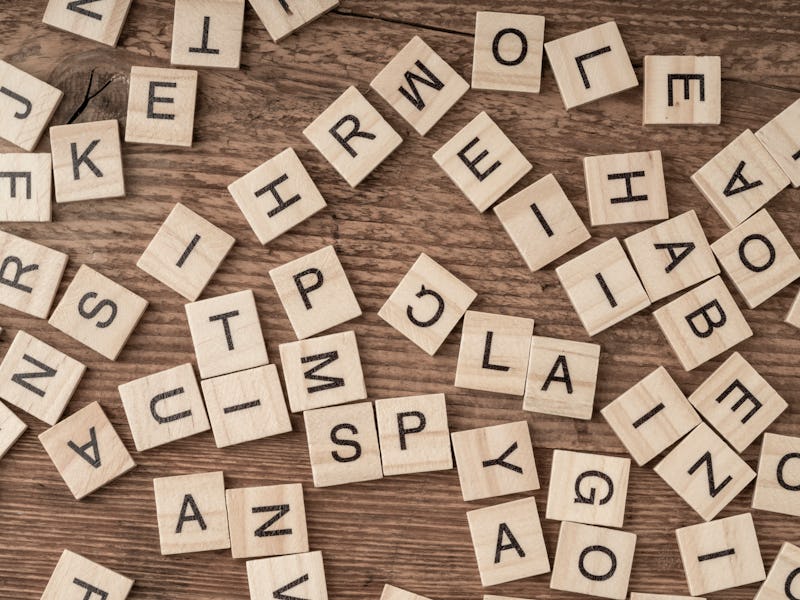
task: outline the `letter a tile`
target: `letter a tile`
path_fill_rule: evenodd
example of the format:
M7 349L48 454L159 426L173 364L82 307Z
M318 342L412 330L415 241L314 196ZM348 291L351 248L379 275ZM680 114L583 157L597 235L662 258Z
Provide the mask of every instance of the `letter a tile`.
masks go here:
M251 600L289 600L295 598L302 598L306 600L328 600L322 552L317 551L307 553L260 559L248 561L246 564Z
M44 130L62 99L63 94L60 90L0 59L0 137L30 152L36 147Z
M134 580L128 578L68 550L64 550L40 600L63 600L67 598L86 599L100 598L104 600L125 600L134 584Z

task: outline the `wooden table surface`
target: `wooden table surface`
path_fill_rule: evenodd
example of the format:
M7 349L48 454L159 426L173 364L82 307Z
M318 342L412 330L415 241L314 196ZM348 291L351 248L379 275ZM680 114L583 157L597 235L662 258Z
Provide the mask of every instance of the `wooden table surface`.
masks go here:
M3 224L5 230L70 254L59 297L81 263L95 267L149 300L150 306L117 362L106 360L40 320L0 307L1 353L21 328L88 364L88 370L65 414L99 400L131 452L134 446L117 391L118 384L194 359L182 298L136 268L135 261L178 200L234 235L238 241L201 297L253 288L272 360L278 360L278 344L296 339L267 274L269 269L328 244L334 244L365 314L335 330L356 330L370 399L444 391L452 431L524 419L530 423L543 489L535 494L543 513L553 447L628 456L598 410L659 365L665 365L687 395L721 363L721 358L684 373L648 309L593 338L603 347L593 420L586 422L523 412L521 398L456 389L453 384L460 335L457 327L435 357L429 357L377 317L377 311L421 251L429 254L479 293L473 309L535 318L537 335L588 340L552 268L531 274L491 210L481 216L432 160L431 154L480 111L486 110L534 165L515 190L553 172L588 224L581 160L584 156L657 149L663 153L671 216L695 208L710 240L719 238L727 229L688 177L745 128L757 129L800 95L800 24L796 0L741 0L728 2L563 0L539 3L506 0L493 2L344 0L340 8L276 45L247 6L240 71L201 70L192 149L123 144L127 198L55 205L53 223ZM218 450L209 432L134 455L138 468L80 502L74 500L38 441L45 424L17 411L30 427L0 463L0 598L18 600L38 599L64 547L136 579L131 600L248 599L245 565L224 551L161 557L151 479L155 477L223 469L228 488L301 481L305 488L311 550L323 550L331 599L377 599L387 582L439 600L478 598L485 592L531 598L570 598L574 595L549 590L549 575L482 589L467 526L466 511L519 497L463 503L455 470L324 489L313 488L302 418L293 416L294 433ZM642 128L642 86L566 113L549 65L545 64L540 95L471 91L422 139L367 84L413 35L420 35L466 79L470 79L475 11L485 9L544 14L547 41L615 18L641 82L644 54L709 54L723 57L722 126ZM129 72L132 65L169 66L173 3L166 0L135 0L116 49L43 26L44 0L17 0L0 6L1 57L66 92L52 125L115 118L125 127ZM688 594L673 530L701 520L650 468L632 467L624 529L639 534L630 590ZM302 135L302 129L349 85L356 85L405 139L401 147L353 191ZM290 145L296 149L328 202L328 208L262 248L226 190L229 183ZM797 435L800 422L799 332L782 321L798 287L794 284L755 310L743 310L756 335L738 348L789 402L789 408L769 431ZM758 511L754 515L765 565L770 566L782 541L800 542L798 519ZM789 189L769 203L769 210L795 247L800 248L797 190ZM593 239L556 262L560 263L613 236L624 237L644 228L645 224L593 227ZM710 595L729 600L753 598L757 584ZM720 516L748 511L752 484ZM546 544L553 559L559 522L543 520ZM755 469L760 442L743 453ZM37 150L50 151L46 135ZM17 151L2 142L0 152Z

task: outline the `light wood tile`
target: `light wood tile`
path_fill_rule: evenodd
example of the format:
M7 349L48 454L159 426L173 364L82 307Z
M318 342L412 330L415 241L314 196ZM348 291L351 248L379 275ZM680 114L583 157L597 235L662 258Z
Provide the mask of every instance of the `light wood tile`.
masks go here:
M246 563L251 600L271 600L293 598L302 598L306 600L328 600L322 552L317 551L301 554L253 560Z
M278 42L305 25L318 18L339 5L339 0L249 0L250 4L267 30L273 41Z
M20 221L41 222L51 221L52 183L52 171L51 156L48 152L41 154L0 154L0 221L16 222Z
M63 97L62 91L17 68L5 61L0 60L0 112L0 137L30 152L36 147L46 127Z
M27 429L27 425L9 409L4 404L0 402L0 460L4 456Z
M96 597L105 600L125 600L134 584L133 580L94 562L65 548L58 562L42 595L41 600L62 600L76 598L91 600Z
M97 0L83 1L49 0L43 18L43 23L58 29L111 46L116 46L123 26L127 17L132 0L108 0L97 5Z
M795 188L800 187L800 133L796 125L800 118L800 98L756 132L756 137L765 147L788 177Z
M758 472L752 503L752 508L794 516L800 516L800 448L800 437L793 437L769 433L765 433L762 443Z
M800 591L800 548L785 541L782 546L774 562L764 583L753 600L783 600L797 598Z
M643 124L650 125L719 125L721 120L721 62L719 56L644 56L644 107Z
M243 29L245 0L176 0L172 33L171 64L189 66L239 69Z
M430 600L430 599L397 587L385 583L380 599L381 600Z

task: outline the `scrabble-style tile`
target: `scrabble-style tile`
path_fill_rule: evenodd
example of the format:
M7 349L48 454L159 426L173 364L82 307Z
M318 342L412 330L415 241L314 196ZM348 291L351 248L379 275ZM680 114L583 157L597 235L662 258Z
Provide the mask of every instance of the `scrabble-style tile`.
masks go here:
M766 577L752 516L750 512L714 521L685 527L676 530L676 535L690 593L695 596L763 581Z
M191 364L187 363L179 366L152 374L121 385L118 389L133 437L136 448L139 452L202 432L208 431L210 427L202 396Z
M60 90L0 59L0 137L16 145L29 152L35 148L63 96Z
M309 546L302 484L292 484L230 489L226 490L226 500L230 532L231 548L233 558L248 558L303 553L308 552Z
M707 425L702 423L693 430L663 459L653 468L706 522L712 519L755 478L755 472Z
M60 0L49 0L42 22L58 29L111 46L116 46L124 23L127 17L132 0L108 0L99 4L94 0L80 0L76 1Z
M241 291L186 304L185 309L195 351L201 378L213 377L268 364L269 360L252 290Z
M431 600L425 597L391 585L385 584L381 595L380 600Z
M718 260L750 308L755 308L800 277L800 259L793 248L765 208L758 212L713 243L711 247Z
M47 318L63 275L68 259L68 255L6 232L0 231L0 304L39 318Z
M85 365L23 331L19 330L0 365L0 398L52 426L56 424L73 394L85 371Z
M634 533L563 521L560 530L550 585L551 589L571 592L604 598L623 600L627 597L627 593L637 537Z
M377 75L369 85L408 122L423 137L450 109L469 90L469 85L458 73L418 36L414 36Z
M362 311L354 294L334 247L329 245L268 271L280 300L298 339L303 339L317 334L361 315Z
M178 202L172 210L137 262L138 267L188 300L195 301L200 295L207 284L229 252L235 242L235 238Z
M51 221L52 179L51 157L50 153L30 154L0 154L0 221L21 221L42 222Z
M21 436L27 428L26 424L0 401L0 460L6 454L13 445Z
M376 400L375 406L383 470L385 476L453 469L453 464L448 425L445 394L434 394Z
M784 320L787 323L795 327L800 328L800 293L798 293L789 310Z
M430 355L433 356L464 314L477 295L474 291L426 254L422 253L378 312L378 316Z
M269 600L295 598L302 598L308 600L328 600L322 552L317 551L307 553L251 560L246 563L247 573L251 600Z
M367 395L355 333L351 331L339 333L279 345L282 368L291 412L299 412L366 399Z
M765 433L763 439L756 483L753 497L752 506L756 509L796 516L800 516L800 456L800 437L793 437L769 433Z
M630 600L707 600L704 598L696 598L692 596L687 596L669 595L661 594L641 593L631 592L630 596Z
M74 497L79 500L127 472L136 466L133 460L99 404L93 402L40 434L39 439L56 468Z
M534 325L533 319L474 311L467 311L464 316L458 361L455 379L455 386L465 388L522 396L525 388L527 369Z
M732 228L741 223L763 206L772 198L789 185L789 179L775 160L748 128L695 173L691 177L692 181L728 226Z
M702 422L700 418L678 386L662 365L652 372L605 407L601 413L638 465L643 466Z
M192 145L198 73L193 70L133 66L131 70L125 136L126 142L188 147Z
M616 23L612 21L545 43L544 47L567 111L577 106L638 86L638 81Z
M50 138L56 202L61 203L98 199L125 197L125 186L118 123L116 119L102 121L55 126L50 128Z
M202 380L201 385L216 445L220 448L290 432L292 428L276 365L266 365L260 367Z
M593 336L649 306L651 303L636 273L621 244L617 238L612 238L607 241L589 250L556 268L556 273L588 334Z
M738 352L735 352L689 396L689 401L713 428L738 452L743 452L788 406L786 402L777 392Z
M526 188L495 206L494 211L506 231L516 246L530 270L535 272L590 239L591 236L572 204L553 175L549 174Z
M523 405L523 409L527 411L586 420L591 419L599 365L600 345L539 336L534 336L532 340Z
M550 572L550 564L540 522L535 499L531 497L466 512L482 585L486 587Z
M765 147L788 177L795 188L800 187L800 131L796 125L800 117L800 98L756 132L756 137Z
M370 401L356 404L304 411L304 418L313 478L315 487L324 487L380 479L383 475L378 437L373 406Z
M245 0L176 0L172 35L171 64L175 65L239 69L240 62Z
M81 266L49 320L49 324L111 360L116 360L147 307L148 302L124 287L85 265Z
M743 315L720 276L716 276L708 281L694 288L652 313L683 368L689 371L731 348L753 335Z
M295 152L292 148L288 148L230 184L228 190L256 235L260 243L266 244L313 215L326 206L326 202Z
M586 157L583 161L587 198L592 226L636 222L663 220L669 217L661 154L660 150L610 155Z
M277 42L286 37L301 27L318 18L339 5L339 0L249 0L250 4L267 30L273 41Z
M554 450L548 493L546 517L550 519L613 527L622 527L624 518L630 469L630 459L604 455Z
M481 11L477 11L476 20L471 86L476 89L539 93L540 89L545 21L545 17L536 15Z
M540 486L535 462L530 433L527 421L515 422L452 433L451 437L463 498L467 501L505 495L514 493L538 490Z
M800 548L785 541L782 546L763 584L753 600L791 600L798 597L800 590Z
M96 597L103 600L125 600L134 584L133 580L94 562L65 548L58 562L42 595L41 600L64 600L68 598L76 598L91 599Z
M222 471L218 471L157 478L153 480L161 553L163 555L177 554L230 548L230 542L225 492L224 476Z
M532 168L531 164L486 112L482 112L433 154L434 160L480 212L484 212L496 202Z
M643 125L719 125L721 120L721 62L719 56L644 56L644 102Z
M720 269L697 216L693 209L625 238L624 242L635 268L651 301L655 302L710 278L720 273Z
M306 137L346 181L353 189L395 150L402 143L402 138L356 88L351 86L313 121L303 132Z

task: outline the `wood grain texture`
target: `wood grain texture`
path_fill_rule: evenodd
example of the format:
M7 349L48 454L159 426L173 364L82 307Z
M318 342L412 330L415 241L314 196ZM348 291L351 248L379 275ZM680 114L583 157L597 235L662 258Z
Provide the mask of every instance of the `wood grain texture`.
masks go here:
M200 71L193 148L123 144L127 198L55 205L53 224L4 224L1 228L71 255L59 298L82 262L109 274L152 303L117 362L106 361L41 320L0 308L3 354L20 328L86 363L89 368L67 410L68 415L98 400L130 450L133 444L116 386L194 358L182 298L135 267L135 262L178 200L235 236L238 241L201 298L253 288L271 358L278 360L278 345L296 339L267 274L271 268L333 243L364 314L332 331L356 330L370 399L445 392L452 431L528 419L543 488L534 495L543 507L553 447L624 455L624 448L597 411L658 366L665 364L685 394L691 393L725 358L719 357L688 373L681 368L650 313L663 301L593 338L603 346L594 419L582 421L522 412L521 398L453 388L460 327L431 358L377 317L377 311L423 250L479 294L472 309L535 318L537 335L589 341L552 268L612 236L625 237L644 228L636 223L591 229L594 239L532 275L494 214L479 214L430 157L481 110L486 110L534 165L512 194L552 171L588 223L581 159L586 156L661 149L671 216L694 208L711 242L728 230L688 177L746 128L759 128L800 96L800 32L795 1L670 2L576 0L534 5L521 0L492 2L492 10L511 12L542 11L547 41L615 18L641 82L644 54L722 55L722 126L642 128L642 87L566 112L548 64L544 64L540 96L472 90L422 139L367 84L413 35L419 35L466 79L471 69L475 12L489 8L485 1L345 0L338 9L275 45L250 7L246 8L241 71ZM136 581L130 600L248 599L246 568L227 551L160 557L152 478L224 469L227 488L300 482L305 486L311 550L322 550L331 599L374 600L388 582L437 600L482 597L465 511L498 503L496 499L463 503L455 470L396 477L326 489L313 489L302 416L293 415L294 433L218 450L209 432L134 455L139 467L79 503L73 499L36 438L45 426L22 413L30 429L0 462L0 597L18 600L37 600L65 546ZM130 66L167 67L171 50L172 3L164 0L136 0L115 49L42 25L45 0L5 3L0 9L2 58L65 91L53 125L118 118L124 130ZM700 520L650 468L632 468L624 528L638 535L630 589L684 595L688 592L673 530ZM356 85L406 141L354 192L302 135L302 130L349 85ZM329 205L317 215L262 247L226 190L228 184L289 146L295 147ZM797 436L800 335L782 320L797 290L795 284L745 315L756 334L737 348L791 405L769 431ZM758 511L753 516L767 567L784 541L800 543L796 519ZM769 211L794 247L800 247L800 227L796 219L797 190L788 189L769 202ZM548 576L488 588L491 593L528 598L568 599L575 596L549 590ZM749 509L752 484L720 514L728 517ZM555 553L559 522L542 520L550 559ZM708 596L728 600L753 598L757 585ZM759 443L743 455L756 468ZM46 134L36 151L50 151Z

